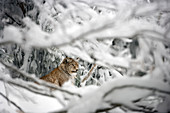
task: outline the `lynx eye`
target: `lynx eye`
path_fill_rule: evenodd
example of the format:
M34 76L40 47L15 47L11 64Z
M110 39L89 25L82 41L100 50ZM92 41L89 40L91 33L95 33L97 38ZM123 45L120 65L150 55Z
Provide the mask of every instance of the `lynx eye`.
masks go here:
M76 73L78 71L76 70L77 71L72 71L72 73Z

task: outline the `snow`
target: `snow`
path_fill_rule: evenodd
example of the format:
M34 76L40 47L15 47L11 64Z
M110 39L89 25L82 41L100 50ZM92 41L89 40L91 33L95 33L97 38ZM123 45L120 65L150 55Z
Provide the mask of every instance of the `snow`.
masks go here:
M1 42L4 42L8 41L6 42L10 41L21 44L23 41L22 36L19 29L13 26L7 26L9 27L5 27L4 32L3 30L4 37L3 41L1 38Z
M116 104L122 104L129 108L134 109L139 109L134 103L133 105L133 101L140 99L149 95L152 94L152 91L147 89L148 88L154 88L158 89L162 91L168 91L166 92L170 93L169 85L163 82L159 81L152 80L148 79L149 80L138 78L118 78L120 79L115 79L106 83L99 88L88 93L84 94L82 98L68 105L69 113L79 113L81 108L81 113L94 112L95 112L96 109L101 109L105 107L110 107L109 103ZM145 87L144 89L138 89L134 86ZM112 91L111 90L117 87L122 87L125 86L124 88L116 89ZM104 95L108 92L111 92L107 94L109 95ZM130 85L131 86L132 84L132 87L126 87ZM89 109L86 109L87 108Z
M2 81L0 81L0 93L1 93L6 96L12 101L16 103L19 107L23 109L23 111L28 112L40 112L44 113L57 110L63 108L63 105L56 99L59 94L56 94L56 98L49 97L40 95L38 95L23 88L20 88L16 86L6 83L5 83ZM11 104L6 101L0 94L0 112L3 112L5 110L10 111L8 112L13 113L17 111L18 109ZM0 63L0 74L1 72L0 78L6 80L11 80L11 78L7 72L5 70L7 69L2 65ZM24 82L16 79L16 82L24 85ZM25 82L25 86L27 86L27 82ZM62 98L62 95L59 95L61 96L57 98Z
M170 96L168 95L165 96L165 101L164 101L160 104L159 104L157 108L158 110L158 112L166 112L170 110L169 105L170 107Z
M61 109L62 108L64 107L59 103L57 99L44 96L39 95L32 93L31 92L24 89L9 85L8 84L8 89L7 89L9 94L8 97L9 99L13 101L19 106L26 112L39 112L44 113L52 111ZM11 112L15 112L17 110L14 106L13 107L10 103L9 106L5 99L1 99L1 106L0 111L1 111L6 108L10 108ZM4 82L0 82L1 89L0 92L4 94L5 96L5 90L3 83ZM12 90L16 89L15 90L15 91ZM2 98L1 96L0 98ZM8 90L9 89L11 90Z
M66 94L62 96L62 93L58 91L54 91L53 94L55 94L56 98L60 98L62 102L63 101L64 101L64 97L71 98L70 102L64 102L64 103L67 107L69 113L79 113L81 109L81 113L94 112L98 109L100 109L110 107L110 104L121 104L125 106L126 107L133 109L139 109L138 107L133 104L133 101L146 97L153 93L151 89L154 91L170 93L169 84L157 79L141 78L133 77L135 78L116 78L107 82L106 82L100 87L96 87L95 85L80 87L82 88L78 88L72 85L71 86L71 82L66 82L68 83L64 84L63 89L73 92L81 94L82 96L81 98L73 97ZM4 96L7 89L8 95L9 93L8 98L13 101L18 105L26 112L44 112L57 111L64 107L57 99L49 97L42 96L31 92L25 89L16 87L16 86L6 84L6 88L6 90L2 82L0 82L1 89L0 91L4 94ZM12 110L16 111L16 107L7 104L6 100L2 99L1 102L2 106L3 106L0 110L2 111L6 108L11 108L8 110ZM5 77L6 75L2 76L6 78L4 79L9 79L9 77ZM26 81L25 84L27 84Z
M91 79L96 80L95 84L89 86L85 86L85 83L79 88L75 86L68 80L61 89L70 92L75 93L75 96L59 90L49 92L47 88L30 82L19 79L12 79L9 74L6 67L0 63L0 92L2 93L19 106L26 112L48 112L66 110L70 113L87 113L113 107L113 105L119 106L110 111L124 113L124 111L119 107L124 106L128 110L145 110L135 104L135 100L145 99L149 96L155 96L164 99L158 106L158 111L168 112L170 103L170 88L169 84L170 78L169 74L170 60L169 54L168 25L166 26L161 23L167 23L155 16L160 11L169 9L165 2L161 3L156 0L154 4L150 1L136 0L112 0L102 0L96 2L95 0L68 0L58 1L50 0L43 5L39 1L33 0L39 9L40 13L38 16L37 23L28 17L23 18L26 27L22 28L10 25L5 27L2 35L0 39L0 45L6 43L10 42L19 44L25 52L24 63L21 68L21 70L27 71L29 55L31 54L31 49L53 47L57 49L57 51L53 52L48 48L48 52L56 55L52 56L49 56L52 62L55 62L55 56L63 57L62 53L64 53L68 56L81 58L83 61L82 69L85 74L81 75L80 78L85 77L82 75L87 75L88 70L86 68L89 66L84 66L83 62L88 63L96 64L103 69L99 69L96 75L100 76L99 80L96 78L90 77L87 81ZM0 112L17 112L17 108L6 100L0 94ZM126 47L121 47L122 51L115 52L112 47L112 41L117 38L120 39L124 42L127 42ZM136 59L132 59L130 51L128 47L135 38L138 41L139 45L135 45L138 49ZM144 71L145 72L144 77L130 77L139 70ZM33 67L33 71L38 70L39 64L34 60L29 64ZM43 96L32 92L35 91L45 94L53 95L54 97ZM18 60L23 57L20 53ZM15 85L7 83L12 81ZM154 103L154 110L157 106ZM58 55L58 51L63 51ZM3 53L7 51L2 49ZM158 21L161 21L159 26ZM76 96L77 93L81 96ZM148 105L145 103L144 107ZM29 75L33 78L36 77ZM19 87L20 85L24 87Z

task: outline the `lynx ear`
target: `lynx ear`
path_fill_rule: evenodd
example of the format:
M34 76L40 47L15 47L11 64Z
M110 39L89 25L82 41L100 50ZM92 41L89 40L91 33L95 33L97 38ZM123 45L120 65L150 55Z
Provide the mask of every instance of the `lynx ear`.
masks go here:
M69 63L70 62L70 58L68 57L66 57L63 61L63 63Z
M63 63L68 63L67 58L64 58Z

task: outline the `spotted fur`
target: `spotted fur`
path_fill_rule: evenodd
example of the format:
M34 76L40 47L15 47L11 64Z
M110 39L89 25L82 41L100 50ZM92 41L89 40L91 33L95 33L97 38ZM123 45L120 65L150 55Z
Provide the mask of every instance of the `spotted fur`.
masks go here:
M67 80L68 82L68 80L73 78L72 75L72 74L76 74L78 70L78 62L75 60L71 58L65 58L62 62L59 67L55 68L53 71L46 75L40 78L41 79L54 84L58 86L62 86Z

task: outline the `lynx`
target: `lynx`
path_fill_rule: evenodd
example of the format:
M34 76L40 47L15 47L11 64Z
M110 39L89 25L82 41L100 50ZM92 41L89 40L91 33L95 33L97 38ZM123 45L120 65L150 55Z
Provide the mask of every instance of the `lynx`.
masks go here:
M73 79L73 75L74 77L77 73L78 69L78 62L75 60L71 58L68 58L68 57L64 59L60 65L51 72L48 74L40 78L41 79L54 84L58 86L62 86L65 82L71 79Z

